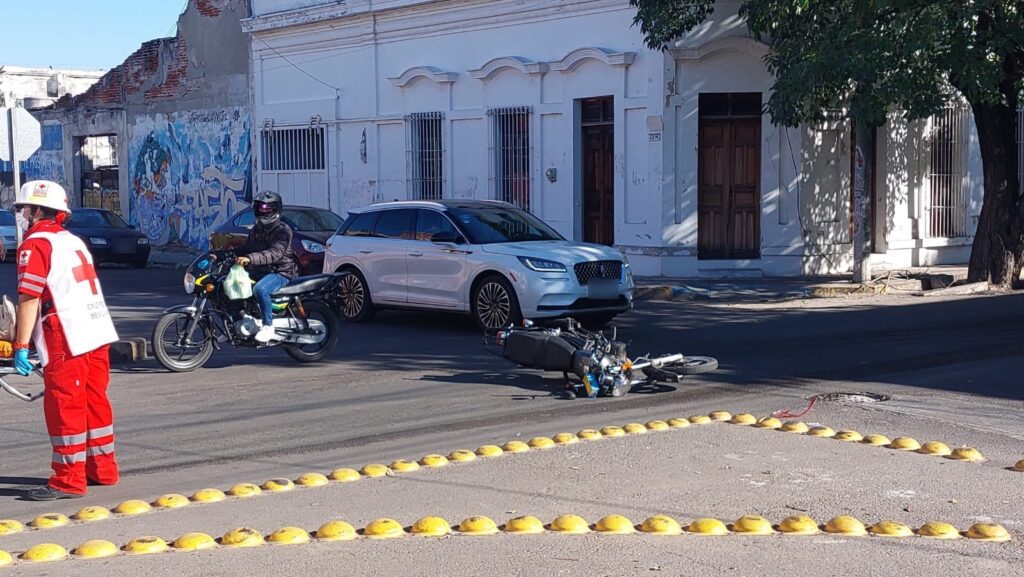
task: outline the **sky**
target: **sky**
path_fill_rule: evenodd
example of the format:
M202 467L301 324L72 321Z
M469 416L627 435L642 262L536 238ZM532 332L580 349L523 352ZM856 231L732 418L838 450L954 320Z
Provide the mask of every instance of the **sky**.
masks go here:
M187 0L0 0L4 5L0 9L0 64L25 67L85 69L110 69L120 64L145 41L175 34L178 15L184 10Z

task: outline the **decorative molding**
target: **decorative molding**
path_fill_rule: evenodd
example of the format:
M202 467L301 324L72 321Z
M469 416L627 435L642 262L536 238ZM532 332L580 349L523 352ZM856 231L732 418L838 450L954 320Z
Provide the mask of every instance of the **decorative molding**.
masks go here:
M726 36L694 48L674 48L669 51L677 61L699 61L721 52L731 52L751 55L752 56L763 57L768 51L768 45L748 37Z
M545 74L549 69L548 63L539 63L522 57L512 56L494 58L480 68L475 70L470 70L469 73L472 78L484 81L488 80L496 75L501 71L505 69L514 69L526 74L532 75Z
M453 72L446 72L432 66L418 66L409 69L397 77L389 77L389 79L395 87L403 88L410 84L417 79L423 77L440 84L448 84L453 83L458 79L458 74Z
M573 71L577 68L584 62L590 60L597 60L609 66L623 67L627 67L632 64L637 54L633 52L615 52L602 48L588 47L574 50L565 56L562 60L555 62L549 62L550 69L554 71L565 71L569 72Z

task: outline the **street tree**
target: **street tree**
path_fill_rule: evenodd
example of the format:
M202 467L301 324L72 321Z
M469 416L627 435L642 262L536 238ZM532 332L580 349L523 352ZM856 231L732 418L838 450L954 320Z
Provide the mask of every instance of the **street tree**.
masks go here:
M1024 202L1021 195L1017 146L1018 108L1024 83L1024 0L744 0L739 9L752 36L770 46L764 62L776 80L766 108L774 123L789 126L820 122L830 110L842 109L853 121L879 127L896 115L912 120L930 117L955 99L963 99L972 110L977 129L984 173L984 198L970 257L969 280L1008 286L1017 284L1024 261ZM715 9L715 0L630 0L637 9L636 21L651 48L660 50L706 21Z

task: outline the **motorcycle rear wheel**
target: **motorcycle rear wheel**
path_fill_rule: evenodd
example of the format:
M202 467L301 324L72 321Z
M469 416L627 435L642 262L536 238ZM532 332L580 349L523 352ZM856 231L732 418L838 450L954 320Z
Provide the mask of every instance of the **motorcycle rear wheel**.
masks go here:
M161 316L154 328L152 343L155 357L162 366L173 372L189 372L201 367L208 361L214 350L213 336L207 323L200 321L193 332L193 337L200 336L200 340L182 347L177 344L182 334L186 330L191 320L187 313L168 313Z
M309 363L321 361L332 352L337 342L340 325L338 318L332 309L325 303L317 301L310 301L302 303L308 317L322 322L327 332L326 336L320 343L308 345L284 345L285 352L295 360L304 363Z

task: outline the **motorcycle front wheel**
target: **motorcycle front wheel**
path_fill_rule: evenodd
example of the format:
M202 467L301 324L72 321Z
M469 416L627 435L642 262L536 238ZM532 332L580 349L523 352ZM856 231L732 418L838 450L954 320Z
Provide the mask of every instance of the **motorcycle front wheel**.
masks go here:
M193 331L191 341L184 343L185 333L192 321L188 314L179 312L163 314L155 326L152 339L154 354L160 364L167 369L174 372L189 372L201 367L208 361L214 350L213 336L207 323L200 321Z
M320 343L303 345L284 345L284 349L288 355L297 361L305 363L317 362L322 360L333 351L337 341L340 324L338 318L329 305L319 301L308 301L303 303L307 319L320 321L324 326L326 333Z

